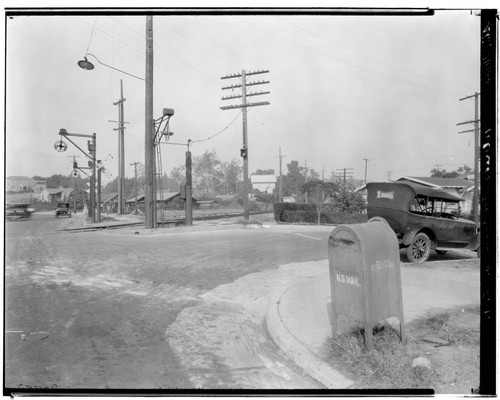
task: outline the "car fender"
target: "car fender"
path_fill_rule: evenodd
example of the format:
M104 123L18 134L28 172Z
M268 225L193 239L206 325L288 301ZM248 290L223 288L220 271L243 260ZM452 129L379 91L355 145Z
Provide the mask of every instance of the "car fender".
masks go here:
M404 235L402 239L401 244L404 246L409 246L417 234L422 231L428 235L433 247L435 247L434 233L428 229L424 229L425 227L421 225L417 226L415 226L405 234Z

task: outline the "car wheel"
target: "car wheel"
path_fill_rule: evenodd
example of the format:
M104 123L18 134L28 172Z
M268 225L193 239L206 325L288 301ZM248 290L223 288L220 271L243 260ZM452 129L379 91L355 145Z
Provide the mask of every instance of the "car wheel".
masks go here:
M429 257L431 249L431 242L428 236L424 233L418 233L414 238L411 243L407 249L407 257L410 262L417 262L422 263L426 261Z
M444 255L449 251L445 250L436 250L436 253L439 255Z

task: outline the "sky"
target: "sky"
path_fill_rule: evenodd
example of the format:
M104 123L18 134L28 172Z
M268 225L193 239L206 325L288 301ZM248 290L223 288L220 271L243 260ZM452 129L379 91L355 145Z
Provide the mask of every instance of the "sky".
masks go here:
M366 169L368 181L396 179L402 176L429 176L432 168L455 170L464 164L474 167L474 133L458 133L473 128L473 124L456 126L461 122L474 120L474 99L460 100L479 91L480 17L469 10L437 10L434 16L324 16L311 14L232 15L221 9L219 15L196 14L153 17L154 81L154 118L160 118L163 108L173 108L175 113L170 120L171 144L162 144L162 171L167 173L184 163L188 138L193 141L190 149L194 157L213 150L222 161L239 160L243 140L243 124L240 109L221 110L221 107L240 103L240 99L222 100L223 96L240 94L239 90L221 90L224 86L242 83L237 79L221 80L223 76L263 70L270 72L247 77L247 83L265 80L270 83L248 87L247 94L268 90L270 94L251 97L247 101L268 101L269 105L252 107L248 111L248 149L250 174L259 169L274 169L278 175L280 147L283 157L283 174L292 159L326 177L345 168L351 170L355 178L364 179ZM72 133L97 134L97 158L113 157L107 168L116 178L118 171L118 144L117 123L121 81L123 86L125 126L125 175L134 177L134 162L145 162L145 82L140 78L145 78L146 16L129 16L115 9L116 14L19 16L6 20L5 151L6 176L44 176L72 173L72 155L82 164L84 156L70 142L67 152L56 152L54 148L61 127ZM80 69L76 63L87 55L96 68L91 71ZM71 138L82 148L86 149L86 138Z

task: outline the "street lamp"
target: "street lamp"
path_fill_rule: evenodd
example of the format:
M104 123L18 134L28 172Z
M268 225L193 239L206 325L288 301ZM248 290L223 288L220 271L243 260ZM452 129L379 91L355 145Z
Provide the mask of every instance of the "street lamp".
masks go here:
M91 135L87 134L69 133L67 130L62 128L59 132L60 139L54 146L57 152L64 152L67 148L67 144L62 140L62 136L72 144L89 159L89 166L87 169L91 169L90 180L90 201L89 214L92 218L93 222L100 222L100 177L101 167L97 168L96 151L96 132ZM88 142L88 154L75 143L70 137L81 137L89 139ZM99 185L97 188L97 202L95 197L96 181L96 171L98 174L98 181ZM83 166L78 169L84 168Z
M77 62L79 67L86 70L91 70L95 67L86 57L91 55L100 64L145 82L145 182L145 228L156 228L156 211L154 201L154 195L153 191L156 174L156 168L154 162L154 130L153 107L153 19L152 15L146 15L146 49L145 78L139 77L109 65L102 62L94 55L90 53L86 53L83 59Z
M84 56L83 60L79 60L77 63L80 68L87 70L92 70L94 69L94 65L89 61L88 62L87 56L91 56L96 59L96 61L100 64L109 68L125 74L133 77L140 80L145 81L145 79L129 73L109 65L102 62L94 55L90 53L88 53Z

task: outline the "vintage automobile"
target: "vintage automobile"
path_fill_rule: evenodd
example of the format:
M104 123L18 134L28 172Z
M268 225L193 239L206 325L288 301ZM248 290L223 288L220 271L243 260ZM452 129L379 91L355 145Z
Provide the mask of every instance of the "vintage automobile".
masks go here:
M367 183L368 203L367 208L368 218L380 217L386 220L396 234L401 248L406 248L407 256L410 262L425 262L429 257L431 249L442 255L449 249L467 249L478 251L479 247L479 231L474 222L460 218L460 203L464 199L445 191L417 184L404 182L386 182L376 183Z
M30 204L19 203L17 204L6 204L5 216L7 220L24 219L30 218L35 209L30 207Z
M61 202L57 204L57 208L55 214L56 218L58 218L60 216L69 216L67 217L71 218L70 204L69 202Z

